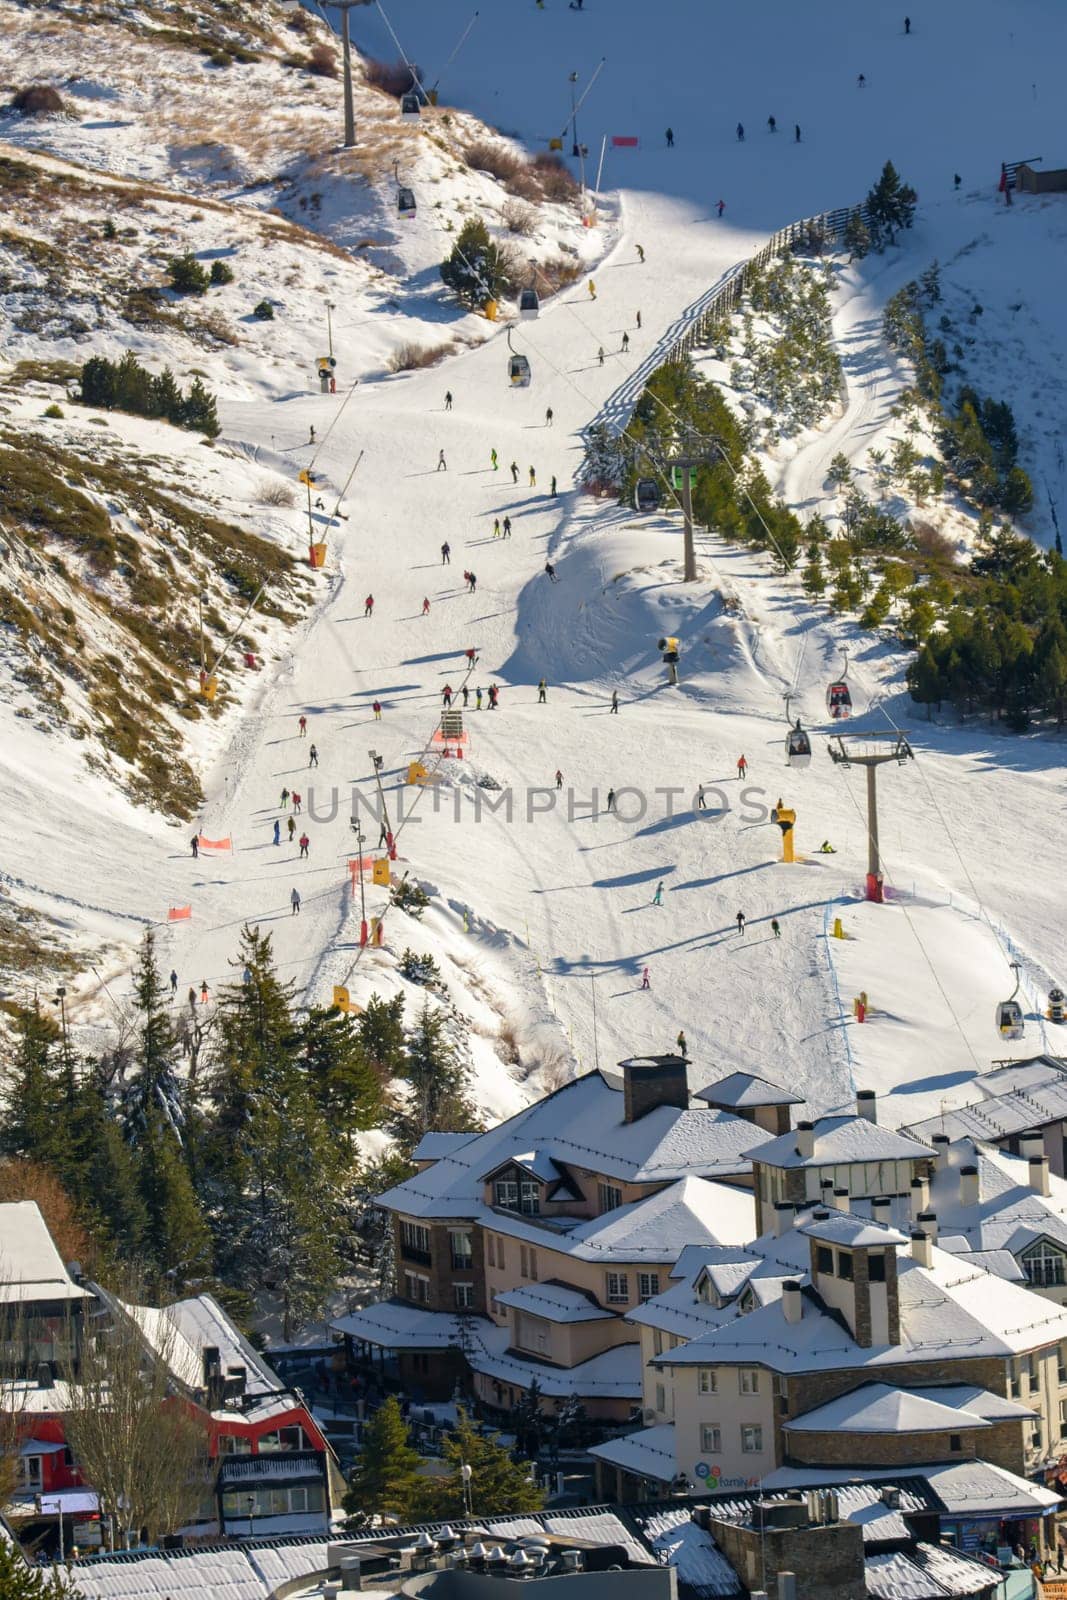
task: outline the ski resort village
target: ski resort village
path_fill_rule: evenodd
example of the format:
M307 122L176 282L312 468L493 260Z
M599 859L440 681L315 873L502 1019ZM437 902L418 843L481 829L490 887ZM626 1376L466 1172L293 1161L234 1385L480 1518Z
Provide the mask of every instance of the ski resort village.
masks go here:
M514 1599L519 1585L575 1600L1067 1600L1067 311L1067 4L1049 0L5 0L0 17L0 1600Z

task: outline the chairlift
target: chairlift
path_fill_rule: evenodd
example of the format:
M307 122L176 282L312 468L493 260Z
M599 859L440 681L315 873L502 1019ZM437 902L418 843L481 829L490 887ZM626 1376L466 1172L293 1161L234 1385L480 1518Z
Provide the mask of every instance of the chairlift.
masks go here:
M841 679L830 684L826 693L826 705L830 717L835 720L844 720L852 715L852 699L847 680L848 655L846 651Z
M656 479L646 477L637 480L634 491L634 508L641 513L651 513L657 511L662 503L662 494L660 485Z
M397 201L398 212L401 217L410 218L416 216L416 201L412 189L405 187L399 187Z
M812 753L810 736L802 726L799 718L787 734L786 747L787 761L790 767L805 768L810 764Z
M511 332L509 328L507 337L510 353L508 361L508 374L509 384L513 387L524 387L530 385L532 373L529 361L525 355L514 351L511 341Z
M539 297L535 288L531 286L521 289L519 299L519 317L524 320L535 320L539 315Z
M996 1026L1001 1039L1016 1040L1024 1037L1024 1017L1022 1007L1016 997L1019 992L1021 982L1019 962L1012 962L1011 967L1016 975L1016 983L1012 995L1006 1000L999 1003L996 1009Z
M413 89L403 94L400 101L400 112L402 120L417 121L421 114L421 105L422 97L419 91Z

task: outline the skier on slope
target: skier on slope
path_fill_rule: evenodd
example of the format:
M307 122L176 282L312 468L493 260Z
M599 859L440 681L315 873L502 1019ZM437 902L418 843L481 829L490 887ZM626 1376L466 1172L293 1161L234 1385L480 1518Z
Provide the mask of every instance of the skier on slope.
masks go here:
M659 880L651 904L658 907L662 905L662 901L664 885L663 880Z
M318 764L318 753L316 745L313 742L309 748L309 768L317 768Z
M546 692L547 688L546 681L543 677L539 680L538 687L538 704L546 704Z
M177 971L172 969L170 976L170 984L172 996L176 995L179 981Z
M442 564L450 564L450 552L451 548L449 543L446 539L440 547L441 551Z
M298 915L300 912L301 902L301 898L298 890L294 887L291 891L290 899L291 907L291 915Z
M464 684L461 689L462 703L464 708L467 708L469 697L469 688Z
M775 939L780 939L781 935L781 931L780 924L777 918L772 918L771 923L772 932Z
M772 134L777 132L776 118L772 115L768 117L768 126L769 130Z
M191 852L193 859L198 859L199 849L199 835L193 835L191 841Z
M702 783L698 787L696 806L697 810L707 810L705 795L705 789Z
M450 685L446 684L442 691L442 702L444 707L450 707L452 702L452 690Z
M443 470L447 471L447 464L444 450L440 448L436 471L437 469L438 472Z
M494 448L490 451L491 468L494 472L498 470L498 451Z
M291 814L287 820L288 838L291 845L296 831L296 825L294 817Z
M298 720L298 724L300 737L305 737L307 730L307 719L306 715L301 715Z
M687 1042L684 1030L680 1029L676 1039L676 1046L679 1054L684 1058L688 1058L688 1051Z
M736 921L738 933L743 936L746 928L746 920L745 913L740 909L736 915Z
M510 470L513 478L513 484L517 484L519 473L517 462L513 460L510 466Z
M744 142L745 136L744 125L739 121L736 128L736 134L738 142Z
M365 598L365 609L364 614L365 618L372 616L374 607L374 598L372 594L368 594Z
M275 818L273 825L273 843L276 847L280 844L281 832L280 819Z
M445 398L445 405L444 409L450 412L453 408L453 396L451 391L446 391Z
M375 722L376 721L381 721L382 715L382 710L381 703L376 699L372 704L372 709Z
M647 965L643 967L642 975L641 988L643 990L650 989L651 985L650 980L650 970Z
M618 714L619 710L619 700L618 691L613 689L611 699L610 714Z
M422 604L422 615L425 616L429 614L430 610L430 602L428 597L424 597Z
M557 791L562 789L563 785L563 775L561 769L557 769L555 775L555 786Z
M301 834L299 841L299 856L302 858L307 858L309 849L310 840L308 835L305 832Z
M717 203L716 209L718 217L721 219L725 209L725 201L720 198Z
M737 771L738 779L743 780L747 774L747 760L743 753L737 760Z
M554 566L550 561L546 561L544 569L545 574L549 577L551 583L555 583L559 581Z
M502 526L503 536L506 540L511 537L512 527L510 516L505 515Z
M609 789L606 801L606 809L609 813L615 810L616 795L613 787Z

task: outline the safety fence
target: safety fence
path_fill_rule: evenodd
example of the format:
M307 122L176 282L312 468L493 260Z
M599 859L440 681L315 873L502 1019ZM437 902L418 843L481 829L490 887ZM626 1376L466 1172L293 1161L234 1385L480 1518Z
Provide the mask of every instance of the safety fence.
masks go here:
M713 290L698 303L699 314L693 317L662 358L661 364L683 360L695 348L705 343L713 325L722 315L736 311L751 280L773 260L796 253L815 253L843 240L850 219L856 216L869 221L865 204L851 207L840 207L816 216L792 222L774 233L763 247L746 261L737 265Z

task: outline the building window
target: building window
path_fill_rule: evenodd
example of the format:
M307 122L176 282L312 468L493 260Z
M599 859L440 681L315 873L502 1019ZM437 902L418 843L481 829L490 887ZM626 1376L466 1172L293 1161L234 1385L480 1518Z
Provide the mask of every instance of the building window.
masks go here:
M643 1302L659 1294L659 1275L656 1273L638 1272L638 1287L639 1297Z
M451 1262L453 1270L469 1270L473 1264L473 1247L471 1233L464 1231L450 1231L451 1255Z
M495 1267L496 1263L495 1256L495 1242L493 1234L487 1235L487 1259L489 1265Z
M698 1391L702 1394L715 1394L717 1390L717 1375L714 1369L702 1367L698 1369Z
M627 1273L609 1272L606 1276L607 1299L610 1304L628 1304L629 1296L628 1277Z
M741 1447L743 1453L763 1453L763 1430L761 1425L741 1425Z
M258 1449L260 1453L294 1450L307 1450L313 1448L302 1427L295 1425L281 1428L275 1431L261 1435L258 1441Z
M816 1245L816 1264L818 1272L833 1276L833 1250L823 1245Z
M496 1180L494 1185L495 1203L499 1208L517 1210L519 1202L519 1184L512 1180Z
M1067 1400L1061 1400L1059 1404L1059 1409L1061 1432L1061 1436L1067 1432Z
M432 1259L431 1252L431 1237L429 1228L415 1222L401 1221L401 1254L408 1259L415 1260L425 1265L429 1265Z
M1021 1383L1020 1378L1020 1369L1018 1359L1010 1359L1007 1363L1007 1385L1009 1398L1018 1398L1020 1394Z
M1029 1383L1031 1390L1037 1389L1040 1385L1040 1356L1035 1352L1031 1352L1027 1359Z
M546 1320L521 1312L516 1315L515 1328L516 1345L520 1348L539 1355L549 1355L551 1347L551 1326Z
M664 1345L664 1339L662 1330L656 1327L653 1331L653 1353L657 1356L663 1353Z
M1061 1385L1067 1383L1067 1345L1062 1340L1058 1347L1058 1380Z
M666 1394L665 1385L661 1383L657 1383L655 1387L655 1410L661 1414L665 1414L666 1410Z
M20 1489L40 1490L42 1486L42 1457L38 1455L17 1457L17 1484Z
M949 1448L951 1452L958 1453L962 1450L962 1436L958 1434L950 1434L949 1439Z
M851 1254L847 1252L837 1251L837 1277L850 1282L853 1278L853 1262Z
M884 1253L871 1253L868 1258L868 1277L870 1282L877 1282L884 1283L886 1279L886 1266Z
M496 1265L498 1270L504 1270L506 1267L505 1252L505 1243L503 1237L497 1235L496 1242Z
M702 1424L700 1430L702 1454L720 1454L722 1449L721 1440L721 1430L718 1424Z
M250 1514L249 1499L253 1501L251 1517L285 1516L300 1513L323 1512L325 1508L323 1484L313 1484L271 1488L260 1486L251 1491L243 1488L238 1492L227 1492L223 1497L223 1508L226 1519L235 1529L242 1530L247 1527Z
M530 1215L537 1215L540 1210L541 1185L535 1181L525 1180L520 1184L520 1207L523 1214Z
M534 1281L538 1281L538 1263L536 1250L532 1246L529 1250L529 1276Z
M473 1284L469 1282L453 1283L454 1302L458 1310L472 1307L474 1302L474 1291Z
M607 1212L622 1206L622 1192L619 1186L603 1182L598 1182L598 1206L601 1213Z
M740 1394L753 1395L759 1393L759 1370L754 1368L740 1368L739 1373L739 1380Z
M405 1288L405 1297L415 1303L426 1304L429 1299L429 1279L423 1275L406 1270L403 1275Z
M227 1434L218 1435L217 1444L218 1455L245 1455L251 1453L251 1440L246 1436Z

